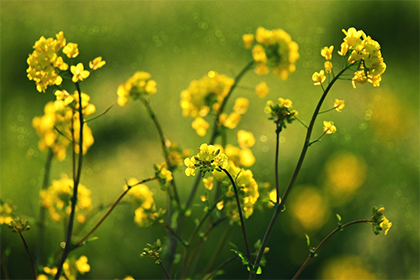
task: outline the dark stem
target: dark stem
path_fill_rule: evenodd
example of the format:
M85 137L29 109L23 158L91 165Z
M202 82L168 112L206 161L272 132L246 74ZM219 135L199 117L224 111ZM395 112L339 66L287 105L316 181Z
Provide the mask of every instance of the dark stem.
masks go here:
M244 220L242 212L242 208L240 204L238 191L235 180L233 178L229 172L225 169L221 168L221 169L229 178L233 186L234 191L237 205L240 218L241 227L244 241L246 249L247 259L248 257L249 262L251 262L251 256L248 241L245 226Z
M82 167L83 159L83 128L84 124L82 102L82 93L80 89L79 83L75 83L78 94L79 99L78 101L79 105L78 109L79 117L79 126L80 124L79 133L79 153L78 158L77 173L75 170L75 157L73 156L73 195L71 201L71 210L67 229L65 245L63 253L59 264L57 270L54 280L58 280L61 274L63 269L63 265L68 255L74 248L71 244L71 240L73 229L74 224L75 210L77 202L78 188L81 176ZM73 155L75 154L75 148L74 144L75 140L73 136Z
M218 271L227 264L232 261L238 258L238 256L236 255L233 256L227 259L223 262L217 267L208 275L207 276L205 279L206 280L212 279L212 278L217 272Z
M292 280L296 280L308 264L310 260L316 256L316 254L323 245L329 239L336 233L340 231L344 228L351 225L362 223L367 223L371 221L372 220L366 219L362 220L356 220L339 226L335 229L322 240L314 250L310 253L305 261L293 277Z
M277 206L279 203L280 194L279 193L279 171L278 167L279 155L279 139L280 133L282 129L281 126L280 121L277 121L276 124L276 142L275 161L275 174L276 200L275 202Z
M281 211L282 210L289 193L292 188L301 168L304 159L306 155L307 150L309 146L311 134L317 117L323 103L332 86L338 79L352 64L349 64L336 75L328 85L318 103L316 108L313 113L311 121L308 127L307 132L302 150L297 164L295 168L294 172L284 193L280 202L275 209L274 213L265 233L260 248L258 252L257 257L254 263L254 267L257 268L259 265L271 234L278 216ZM251 271L249 275L249 279L254 279L256 275L254 271Z
M33 275L33 279L37 279L37 275L35 269L35 263L33 259L29 250L29 248L25 240L21 231L17 231L19 234L21 238L26 251L30 261L32 274Z
M74 246L76 248L82 245L96 230L110 214L118 204L131 189L137 185L156 179L156 177L152 177L143 180L139 182L132 186L127 185L127 190L124 191L117 199L108 210L104 215L96 224L82 239L77 242Z
M36 265L40 265L38 264L43 261L41 259L42 257L42 251L44 239L45 229L45 216L46 210L41 204L39 211L39 220L38 224L39 228L38 238L36 252ZM53 157L53 152L51 148L49 148L45 165L44 176L42 185L41 190L48 188L50 175L51 165Z

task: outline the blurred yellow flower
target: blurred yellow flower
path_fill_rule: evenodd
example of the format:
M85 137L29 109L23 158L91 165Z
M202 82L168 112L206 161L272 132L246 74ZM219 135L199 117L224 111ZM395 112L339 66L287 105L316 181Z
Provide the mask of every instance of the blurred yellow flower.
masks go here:
M102 67L106 64L106 61L102 60L102 57L98 57L96 58L92 61L89 62L89 66L92 70L96 70Z
M323 121L323 125L324 125L323 129L325 134L332 134L336 132L337 130L335 126L332 121Z
M319 71L321 72L315 72L312 76L312 80L314 83L314 85L322 85L326 79L326 77L324 73L324 70Z
M196 117L192 124L193 129L195 129L196 133L200 136L205 136L210 125L201 117Z
M238 130L237 135L238 142L239 146L243 149L252 147L255 143L255 139L253 134L250 132L243 130Z
M62 49L63 53L67 55L68 58L74 58L78 56L79 54L78 45L74 43L69 43Z
M205 188L209 190L210 192L213 188L214 184L213 185L214 177L207 177L209 178L204 178L203 181Z
M331 60L332 58L332 54L334 47L333 45L329 47L324 47L321 51L321 56L325 58L327 60Z
M389 230L392 226L392 223L390 222L389 221L385 216L380 224L380 228L381 227L383 231L384 229L384 235L388 235L387 234Z
M90 265L88 263L88 258L86 256L82 256L75 262L77 270L82 274L84 274L90 271Z
M234 105L233 110L236 114L241 115L245 114L249 105L249 100L246 98L240 97L235 100L235 104Z
M244 43L245 48L248 49L251 47L254 40L254 35L252 34L244 34L242 37L242 39Z
M343 256L336 257L328 261L322 269L321 278L324 279L350 280L357 279L377 279L376 276L367 270L366 262L362 260L359 256L347 256L345 255Z
M8 225L12 222L13 218L11 214L12 214L13 210L13 204L10 202L3 202L1 199L0 202L0 225L4 224Z
M150 78L152 77L148 72L138 71L124 83L119 85L117 92L118 97L117 102L121 107L125 105L129 100L136 100L142 97L157 93L156 82Z
M331 62L332 61L327 61L324 63L325 73L331 73L332 71L333 66Z
M345 101L343 100L335 99L334 105L333 105L336 111L340 113L341 113L343 108L344 108L345 104Z
M255 93L261 98L265 97L269 92L269 89L266 83L264 82L260 82L255 88Z

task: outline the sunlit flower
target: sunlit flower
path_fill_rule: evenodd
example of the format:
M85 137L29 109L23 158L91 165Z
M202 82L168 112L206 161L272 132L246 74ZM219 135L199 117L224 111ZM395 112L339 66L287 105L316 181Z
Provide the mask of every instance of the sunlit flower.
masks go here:
M193 158L186 158L184 161L184 163L187 167L185 171L185 174L188 176L195 176L195 172L197 167L195 157L191 157Z
M392 226L392 223L390 222L389 221L386 217L384 217L382 222L380 223L380 227L381 227L383 231L384 229L384 235L388 235L387 234L389 230Z
M203 176L207 172L212 172L215 170L220 172L228 166L228 158L225 153L221 152L221 148L216 148L216 146L210 145L204 143L200 146L198 154L188 159L187 157L184 162L187 167L184 173L188 176L192 175L195 176L195 172L197 168L201 171Z
M13 219L12 215L13 209L13 204L10 202L3 202L1 199L0 202L0 225L5 224L10 224Z
M321 72L315 72L312 76L312 80L314 83L314 85L322 85L326 79L326 77L324 73L324 70L319 71Z
M242 97L235 99L235 103L233 109L233 110L236 114L241 115L245 114L249 105L249 100L246 98Z
M160 184L164 186L166 185L173 180L173 176L171 171L168 170L166 166L166 162L164 162L160 164L155 164L155 174L158 179Z
M90 73L88 70L84 70L84 67L82 63L78 63L77 66L72 65L70 68L71 73L73 74L72 81L75 83L79 81L81 81L89 77Z
M243 130L239 130L237 133L237 137L239 146L242 148L248 148L252 147L255 143L255 140L254 135L250 132Z
M333 66L331 62L332 61L327 61L324 63L325 73L331 73L332 71Z
M328 121L324 121L323 124L324 125L323 129L325 134L331 134L335 133L337 129L336 128L334 124L332 123L334 122Z
M102 67L106 64L106 61L102 60L102 57L98 57L96 58L92 61L89 62L89 66L92 70L96 70Z
M345 101L343 100L335 99L334 106L334 107L336 111L341 113L343 108L344 108L345 104Z
M78 56L79 54L78 45L74 43L69 43L62 49L63 53L67 55L68 58L74 58Z
M88 263L88 258L86 256L82 256L75 262L77 270L82 274L84 274L90 271L90 265Z
M209 190L210 191L212 190L214 185L213 180L214 182L214 177L209 177L207 178L203 178L203 181L205 188Z
M221 124L225 127L231 129L235 129L239 123L241 119L241 115L235 112L232 112L232 113L228 115L224 113L220 115L220 117L219 119Z
M274 104L274 102L270 100L266 102L266 107L264 108L264 112L269 115L269 119L274 121L274 122L279 124L280 129L286 128L286 124L289 123L293 122L296 118L295 117L298 113L296 110L292 110L292 101L289 99L279 98L277 104Z
M269 92L269 89L266 83L264 82L260 82L255 88L255 93L261 98L265 97Z

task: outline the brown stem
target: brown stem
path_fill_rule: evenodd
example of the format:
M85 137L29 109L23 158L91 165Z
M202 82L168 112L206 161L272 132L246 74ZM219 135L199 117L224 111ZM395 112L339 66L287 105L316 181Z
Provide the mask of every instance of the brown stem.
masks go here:
M33 275L33 279L37 279L37 275L35 269L35 263L29 250L29 248L21 231L17 231L20 236L26 251L30 261L32 274Z
M326 236L311 253L310 253L305 261L293 277L292 280L296 280L304 269L305 269L310 260L316 256L316 254L323 245L329 239L336 233L340 231L344 228L351 225L362 223L367 223L372 221L368 219L363 219L365 220L356 220L339 226Z

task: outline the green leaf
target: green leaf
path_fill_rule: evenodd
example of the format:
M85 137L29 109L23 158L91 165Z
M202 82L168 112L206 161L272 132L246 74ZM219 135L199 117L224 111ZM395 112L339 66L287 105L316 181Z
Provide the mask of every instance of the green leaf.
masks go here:
M342 219L341 216L339 214L336 214L337 219L340 224Z
M249 261L243 253L237 250L233 249L230 250L232 251L238 255L238 256L241 260L243 265L248 266L250 265L250 262Z
M310 245L310 238L306 233L305 235L308 248Z

